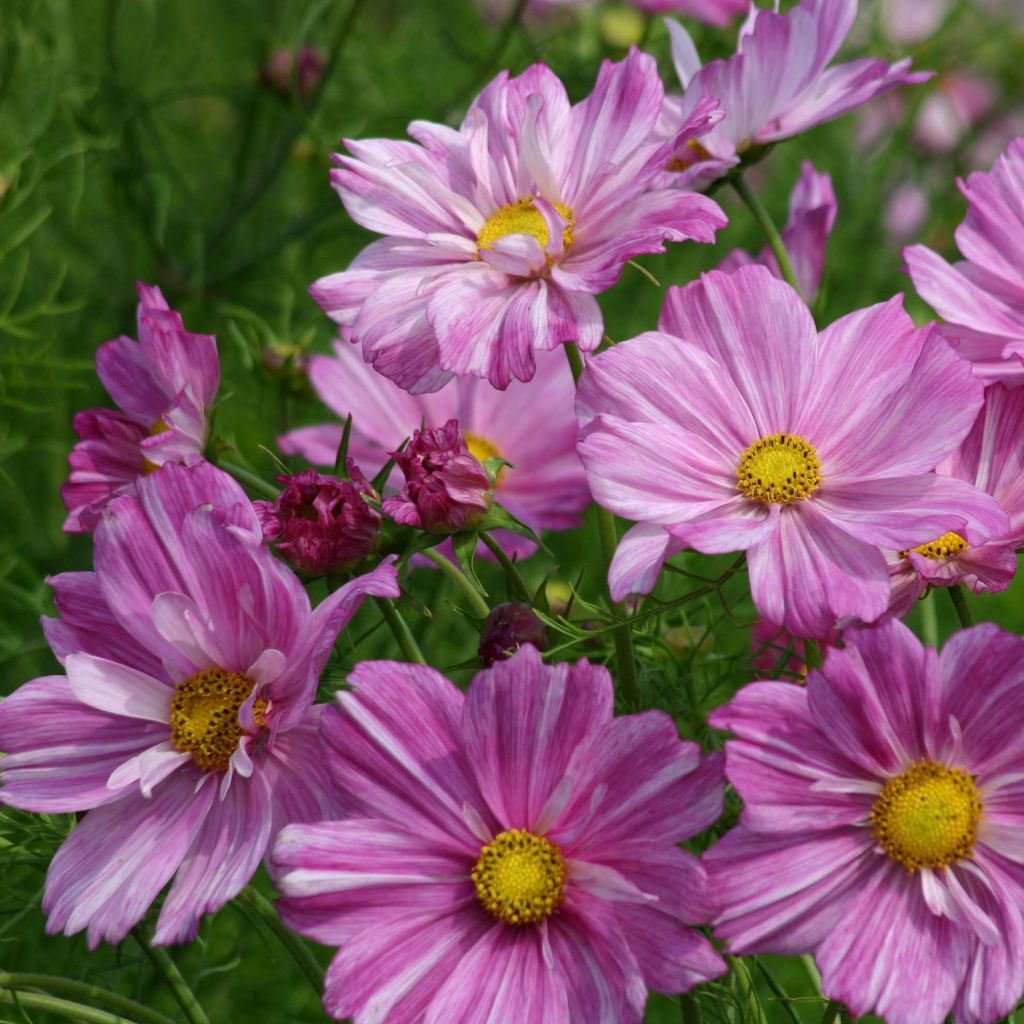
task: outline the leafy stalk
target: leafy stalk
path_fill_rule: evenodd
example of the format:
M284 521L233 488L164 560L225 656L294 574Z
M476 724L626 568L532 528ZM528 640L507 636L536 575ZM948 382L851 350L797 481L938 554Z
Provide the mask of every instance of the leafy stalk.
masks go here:
M740 174L731 179L731 183L758 223L775 257L784 279L799 293L800 288L792 262L782 237L757 194L751 190Z
M132 930L132 934L159 974L184 1013L189 1024L211 1024L208 1017L175 963L164 948L152 945L142 926L138 925Z

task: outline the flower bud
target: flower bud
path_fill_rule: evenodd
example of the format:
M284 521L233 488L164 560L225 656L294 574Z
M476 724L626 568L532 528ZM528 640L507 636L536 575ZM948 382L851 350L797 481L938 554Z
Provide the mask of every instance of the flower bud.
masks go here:
M277 478L285 487L274 502L258 501L253 503L262 528L265 541L274 543L282 556L305 575L318 576L343 571L372 551L381 521L380 513L366 502L366 498L375 496L362 474L350 458L348 465L351 480L345 481L310 470Z
M402 452L390 453L405 476L405 486L399 493L383 502L382 510L399 524L415 526L430 532L449 533L471 529L480 522L492 503L491 483L483 466L469 451L457 419L452 418L443 428L415 431L411 441Z
M286 48L280 48L274 51L268 59L261 72L261 79L263 83L283 98L288 99L295 89L303 102L310 97L319 83L325 68L325 60L321 51L313 47L303 46L296 51Z
M509 602L495 606L484 621L478 651L479 658L486 668L497 662L511 657L525 644L530 644L540 651L546 650L549 642L546 626L526 603L519 602Z

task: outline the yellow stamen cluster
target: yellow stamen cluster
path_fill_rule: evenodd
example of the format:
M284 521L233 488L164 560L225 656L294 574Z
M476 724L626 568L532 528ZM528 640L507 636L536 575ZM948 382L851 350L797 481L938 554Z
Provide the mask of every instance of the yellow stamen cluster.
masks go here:
M950 557L967 549L969 545L962 536L954 532L949 532L930 542L917 546L912 550L930 559L937 560ZM902 551L899 555L904 559L909 555L909 551Z
M464 437L469 451L479 462L483 463L490 458L501 457L502 453L497 445L487 437L466 430ZM496 485L500 482L506 471L505 466L499 471L496 481Z
M540 210L536 208L532 196L505 206L489 217L478 233L477 242L478 249L490 249L497 240L512 234L528 234L535 238L544 249L548 245L549 235L547 224ZM573 232L574 222L572 210L560 203L552 203L551 205L568 221L563 231L563 244L566 250L571 246L574 240Z
M566 868L559 849L546 839L523 830L513 829L502 832L483 848L471 874L480 903L496 918L508 924L523 925L538 923L549 917L561 904L564 894Z
M154 436L164 433L170 429L169 425L160 417L151 426L149 432L149 436ZM158 470L160 466L143 457L143 462L142 475L149 475Z
M875 837L888 856L912 873L922 868L942 868L971 855L983 807L979 792L973 779L968 773L928 760L912 763L901 775L887 781L872 808L870 818Z
M243 734L238 712L252 691L254 683L244 676L217 669L208 669L194 675L177 686L172 702L170 715L171 741L179 751L191 753L195 763L205 772L226 770ZM254 703L253 714L256 724L262 728L267 707L267 701L258 698Z
M685 170L697 163L711 159L711 154L697 139L691 139L686 143L681 156L673 156L666 169L672 172L680 172Z
M766 504L786 504L807 498L817 490L821 483L821 465L814 447L798 436L784 433L763 437L743 450L737 471L737 488L747 497Z

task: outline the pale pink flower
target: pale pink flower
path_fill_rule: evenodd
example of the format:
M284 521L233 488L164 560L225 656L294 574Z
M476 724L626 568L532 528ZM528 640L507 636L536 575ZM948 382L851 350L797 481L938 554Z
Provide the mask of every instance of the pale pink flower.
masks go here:
M656 710L614 719L612 681L606 669L588 663L545 665L529 646L476 676L465 694L431 667L366 661L348 677L352 687L322 719L323 754L340 787L353 802L351 818L286 828L273 848L272 863L283 897L278 906L286 923L299 933L339 949L327 973L324 1004L330 1015L363 1024L379 1021L641 1024L647 987L674 994L725 972L725 965L708 941L692 928L713 913L700 860L676 845L713 824L722 810L721 754L702 756L697 744L681 741L672 719Z
M954 234L964 260L952 265L930 249L918 244L903 251L915 288L946 322L943 331L954 342L960 355L973 363L975 373L989 381L1003 380L1019 382L1024 379L1024 138L1014 139L990 173L975 172L958 183L968 202L968 213Z
M982 402L982 384L930 325L918 331L902 308L901 298L847 315L820 333L794 289L753 265L727 275L714 271L686 287L669 289L658 330L621 343L590 360L581 380L577 409L584 426L578 448L596 501L637 524L622 539L608 575L613 597L652 590L664 559L687 546L709 554L746 550L753 600L760 614L798 636L822 638L837 621L852 615L866 622L879 618L889 603L889 577L881 547L902 549L953 528L973 541L1007 530L1007 518L995 499L962 480L931 472L968 434Z
M159 288L138 283L138 341L122 336L101 345L96 356L96 369L101 382L122 411L91 409L77 413L73 425L80 439L69 455L71 475L60 491L69 512L63 528L69 532L92 532L106 504L115 496L130 491L140 476L154 471L167 462L185 462L203 454L208 430L208 408L215 398L219 382L219 364L214 336L186 333L180 315L169 308Z
M47 639L67 673L32 680L0 703L0 803L42 813L86 812L55 855L47 874L43 903L49 933L87 930L89 945L122 940L173 878L158 917L155 941L160 944L194 939L202 914L215 911L247 885L273 836L288 822L330 817L341 812L341 794L328 778L316 744L321 707L312 705L319 676L339 632L367 594L398 596L396 570L386 564L335 591L313 611L299 578L263 546L259 524L246 496L231 478L204 462L189 468L170 464L109 505L95 534L96 573L67 573L52 579L61 618L43 621Z
M362 250L347 271L323 278L312 286L313 297L338 324L347 329L369 363L404 389L420 393L439 390L453 375L486 377L496 388L534 377L537 353L572 341L588 352L601 342L604 322L595 295L614 285L626 260L641 253L663 252L665 241L710 241L727 220L715 203L704 197L650 188L678 139L697 137L713 122L718 106L713 99L696 106L669 141L653 137L665 93L652 57L634 50L619 64L604 63L590 97L572 106L559 79L540 63L513 79L503 72L478 95L459 129L415 121L408 128L415 141L345 140L351 156L337 156L332 181L353 220L384 237Z
M991 109L995 100L995 91L991 83L974 75L955 72L939 76L935 88L925 99L918 114L914 129L914 140L929 152L939 154L951 152L962 139Z
M802 164L800 176L791 194L788 220L781 232L781 237L792 262L802 296L808 303L812 303L817 295L824 266L828 238L836 219L837 205L830 175L817 172L808 160ZM767 267L780 280L782 275L771 249L767 244L755 258L743 250L734 250L719 265L720 271L729 272L743 266L758 263Z
M682 26L669 20L674 64L685 91L682 97L667 97L661 130L674 131L691 118L708 96L719 100L726 115L709 133L676 147L670 170L659 182L696 188L704 186L739 164L748 151L789 138L845 113L901 85L918 83L932 76L928 73L911 73L908 58L893 64L872 57L829 67L857 15L857 0L804 0L783 15L754 6L740 33L738 52L728 60L716 60L702 67L692 39Z

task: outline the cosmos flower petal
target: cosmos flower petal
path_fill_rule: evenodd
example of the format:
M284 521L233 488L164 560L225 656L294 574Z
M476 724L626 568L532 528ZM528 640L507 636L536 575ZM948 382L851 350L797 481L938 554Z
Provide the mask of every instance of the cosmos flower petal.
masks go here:
M466 752L475 769L478 784L496 819L506 828L535 829L539 815L567 771L572 753L586 738L611 720L613 705L613 687L607 670L583 661L574 666L564 664L547 668L534 647L525 646L516 658L497 662L493 667L477 675L466 701L463 718ZM546 678L547 686L537 685Z
M612 599L621 600L629 594L648 594L654 587L663 564L666 559L684 549L685 545L660 525L641 523L630 528L620 540L609 569L608 581Z
M85 654L74 654L67 657L65 664L70 690L82 703L109 714L142 719L163 724L169 721L173 689L167 683L115 662Z
M194 793L195 779L183 773L169 779L149 799L137 793L90 811L56 853L48 871L42 909L48 914L47 932L71 934L87 927L90 949L103 941L119 943L139 920L182 861L209 812L214 799L215 787L207 785Z

